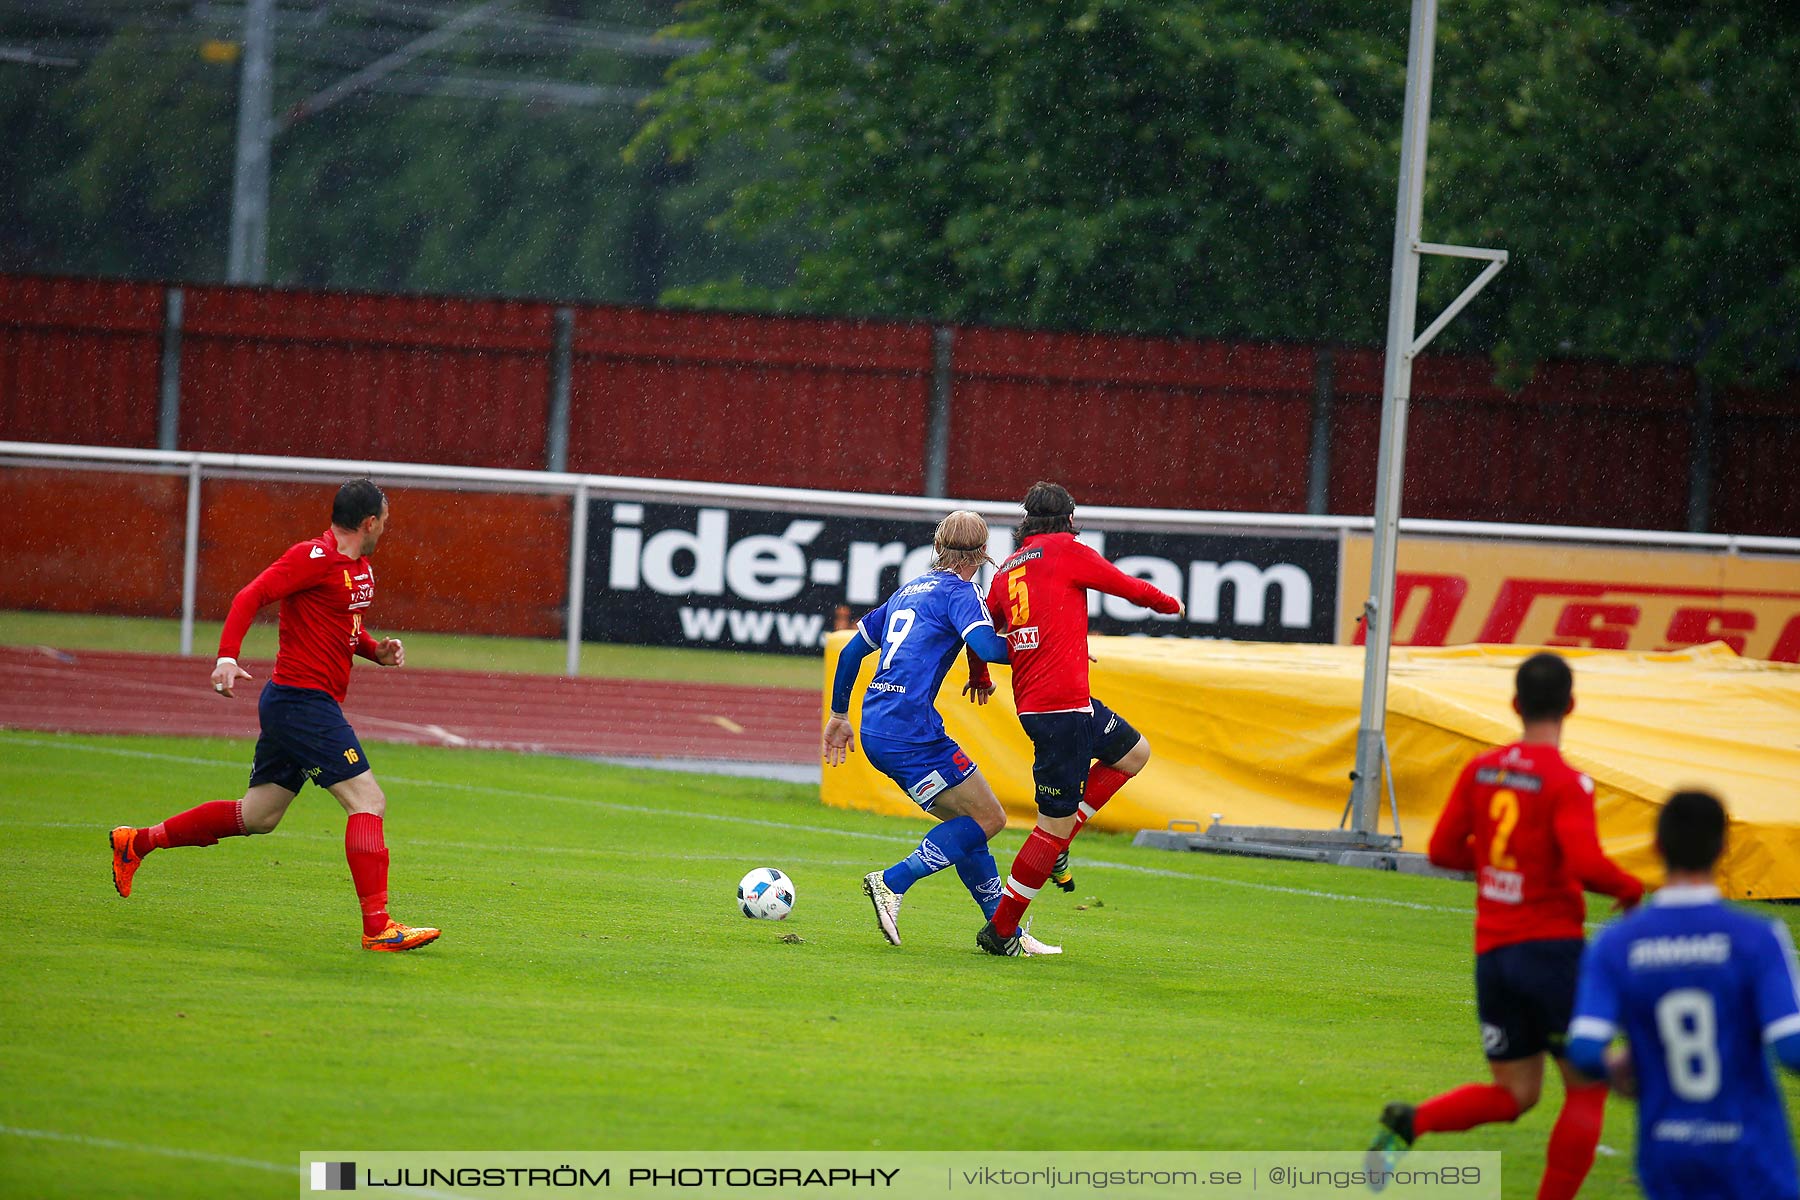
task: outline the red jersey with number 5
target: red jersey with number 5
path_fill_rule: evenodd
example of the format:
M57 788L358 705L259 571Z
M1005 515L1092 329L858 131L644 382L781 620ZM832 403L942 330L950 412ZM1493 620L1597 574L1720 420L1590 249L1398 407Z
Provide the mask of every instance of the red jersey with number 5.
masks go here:
M991 581L986 602L996 626L1007 636L1016 710L1024 714L1082 710L1090 706L1088 644L1088 589L1097 590L1167 615L1179 612L1180 602L1149 583L1126 574L1068 532L1028 536L1021 547L1003 563Z
M1584 888L1635 904L1643 894L1643 884L1608 860L1597 839L1593 780L1567 765L1556 746L1543 743L1516 743L1482 753L1463 768L1430 842L1430 860L1437 866L1476 872L1476 953L1523 941L1583 938L1585 914Z
M255 613L268 604L280 600L279 645L272 680L281 685L325 691L340 703L344 702L354 653L373 659L377 645L362 623L374 596L374 576L368 557L350 558L339 551L334 533L329 529L320 537L294 545L236 595L222 630L219 656L236 658Z

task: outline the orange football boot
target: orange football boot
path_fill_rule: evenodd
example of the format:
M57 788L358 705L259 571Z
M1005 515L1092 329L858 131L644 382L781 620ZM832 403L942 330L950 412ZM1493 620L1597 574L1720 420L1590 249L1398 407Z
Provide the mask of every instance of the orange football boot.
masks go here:
M426 945L438 939L441 930L428 927L408 927L390 920L380 935L362 937L362 948L371 951L394 952L406 951Z
M137 830L129 826L122 826L109 831L112 863L112 875L115 888L121 897L130 897L134 873L143 860L133 852L133 844Z

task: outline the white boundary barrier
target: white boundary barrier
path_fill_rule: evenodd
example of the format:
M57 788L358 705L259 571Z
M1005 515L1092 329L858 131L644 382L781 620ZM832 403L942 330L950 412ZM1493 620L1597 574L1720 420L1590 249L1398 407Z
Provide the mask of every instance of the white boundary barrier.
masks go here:
M332 459L155 450L0 441L0 466L185 474L188 481L183 567L181 653L193 654L201 484L206 477L325 483L364 475L420 487L568 496L572 502L566 672L575 675L579 669L590 499L702 504L732 502L748 506L799 513L937 518L952 508L968 508L1007 525L1020 516L1017 503L645 479L605 475ZM1501 541L1622 546L1800 558L1800 538L1706 534L1414 519L1401 519L1402 534ZM1373 531L1372 517L1189 511L1083 505L1079 511L1084 529L1337 535Z

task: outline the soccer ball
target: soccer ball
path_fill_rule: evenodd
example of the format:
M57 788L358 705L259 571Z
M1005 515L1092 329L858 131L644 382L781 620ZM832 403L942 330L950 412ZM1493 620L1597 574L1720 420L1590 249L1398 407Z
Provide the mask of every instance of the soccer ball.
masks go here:
M744 877L738 886L737 895L739 907L746 917L759 919L776 920L784 919L791 912L795 898L794 884L784 873L776 869L767 867L754 869Z

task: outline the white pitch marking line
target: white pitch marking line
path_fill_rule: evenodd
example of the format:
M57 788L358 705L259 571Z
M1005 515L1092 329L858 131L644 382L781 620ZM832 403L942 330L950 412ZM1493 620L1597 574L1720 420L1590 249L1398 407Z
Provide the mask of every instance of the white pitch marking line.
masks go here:
M916 842L916 838L721 814L659 808L554 794L384 774L383 779L416 786L503 797L567 803L641 815L711 821L888 842ZM1194 872L1083 858L1082 865L1161 878L1187 879L1279 894L1471 917L1472 907L1457 907L1272 884ZM230 765L217 760L205 760L70 741L56 742L22 737L6 739L14 743L54 748L70 746L100 753L208 765Z
M157 1145L130 1142L55 1131L31 1129L0 1125L0 1136L5 1136L86 1146L90 1148L123 1151L284 1174L293 1174L305 1179L305 1173L296 1166ZM402 1194L451 1200L463 1200L466 1194L407 1188L395 1188Z
M741 735L745 733L745 727L728 717L721 715L708 715L700 718L702 721L713 724L733 735Z

